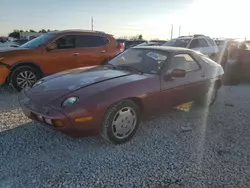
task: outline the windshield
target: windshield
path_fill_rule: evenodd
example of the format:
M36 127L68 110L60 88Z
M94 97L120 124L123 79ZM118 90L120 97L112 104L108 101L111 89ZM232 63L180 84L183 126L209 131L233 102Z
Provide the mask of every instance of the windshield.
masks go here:
M129 49L127 50L110 61L108 63L112 65L119 68L120 67L129 67L137 70L144 73L155 74L159 73L159 71L164 62L166 61L167 57L167 53L162 51L150 49Z
M175 39L171 40L165 43L163 46L167 46L182 47L187 47L187 46L190 41L190 39Z
M40 36L36 38L35 38L21 46L19 47L28 48L34 48L38 47L42 45L49 40L55 36L55 34L44 34Z

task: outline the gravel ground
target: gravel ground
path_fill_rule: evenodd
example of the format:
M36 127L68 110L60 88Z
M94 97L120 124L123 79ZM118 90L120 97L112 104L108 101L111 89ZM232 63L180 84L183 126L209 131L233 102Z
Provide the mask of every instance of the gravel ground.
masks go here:
M0 157L0 186L5 188L20 187L30 188L39 187L70 187L74 188L81 187L150 187L154 188L173 187L201 188L205 187L224 188L250 188L250 85L240 85L238 86L225 86L221 89L218 100L210 109L194 108L189 113L176 111L143 122L143 126L134 139L123 145L115 146L108 143L99 137L85 138L71 138L30 121L22 115L17 102L17 94L9 89L0 88L0 146L1 150Z

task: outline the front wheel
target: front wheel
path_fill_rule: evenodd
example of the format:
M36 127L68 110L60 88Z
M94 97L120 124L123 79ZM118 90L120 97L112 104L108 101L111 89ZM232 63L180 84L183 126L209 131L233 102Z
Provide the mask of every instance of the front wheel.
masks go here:
M114 144L120 144L124 143L128 141L134 136L137 131L139 127L140 121L140 110L139 108L133 101L129 100L124 100L122 101L117 103L111 106L107 111L105 115L104 120L102 127L101 134L103 138L109 141Z
M11 75L11 82L13 86L17 91L21 91L23 89L27 87L31 87L40 77L39 74L40 73L33 68L28 66L22 66L15 69L14 69Z

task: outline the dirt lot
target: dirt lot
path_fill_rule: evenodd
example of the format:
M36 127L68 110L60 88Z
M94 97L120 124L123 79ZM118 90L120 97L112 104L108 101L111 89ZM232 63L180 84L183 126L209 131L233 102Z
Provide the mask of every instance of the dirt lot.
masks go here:
M215 104L209 109L195 107L189 113L176 111L158 117L152 118L142 124L142 128L133 140L120 146L111 145L99 137L74 139L53 131L25 118L19 108L16 93L6 88L0 88L0 187L17 188L23 187L27 188L42 187L131 187L189 187L196 188L215 187L250 188L250 85L245 84L237 86L225 86L220 90L219 97Z

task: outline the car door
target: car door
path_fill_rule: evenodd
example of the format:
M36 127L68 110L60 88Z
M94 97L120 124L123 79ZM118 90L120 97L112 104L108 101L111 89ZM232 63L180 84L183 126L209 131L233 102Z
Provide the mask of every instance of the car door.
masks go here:
M57 47L53 50L47 50L45 47L42 57L41 61L42 61L41 65L44 71L47 75L55 73L66 70L72 69L77 67L77 63L79 51L79 49L76 49L76 36L74 35L65 35L60 37L51 43L55 43Z
M171 104L172 106L176 106L183 103L191 101L193 101L198 95L199 90L202 88L202 82L204 75L202 68L198 62L192 57L190 53L183 52L185 53L180 53L174 54L168 67L166 71L166 74L170 73L172 70L177 69L183 70L187 71L185 77L172 77L166 80L163 75L163 77L161 83L162 83L161 87L164 93L165 92L170 92L171 94ZM168 98L164 100L167 102Z
M106 46L106 45L109 41L106 37L97 35L86 34L82 34L77 36L77 42L76 44L77 48L79 51L77 58L77 66L80 67L90 66L99 65L106 59L108 58L108 50Z

